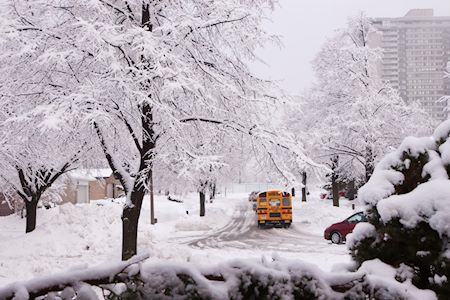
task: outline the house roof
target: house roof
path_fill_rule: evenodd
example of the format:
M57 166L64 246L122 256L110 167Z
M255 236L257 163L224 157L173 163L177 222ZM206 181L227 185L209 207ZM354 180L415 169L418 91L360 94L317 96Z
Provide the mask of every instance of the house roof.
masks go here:
M94 181L99 178L106 178L110 177L113 173L111 169L107 168L102 168L98 169L77 169L69 172L68 175L71 179L80 180L90 181Z

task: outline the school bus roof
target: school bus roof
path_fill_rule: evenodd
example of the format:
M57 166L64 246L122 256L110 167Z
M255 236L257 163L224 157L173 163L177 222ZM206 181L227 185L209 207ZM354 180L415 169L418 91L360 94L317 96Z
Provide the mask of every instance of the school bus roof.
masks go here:
M257 195L260 197L266 197L268 195L272 196L279 195L286 196L290 196L290 193L284 192L280 190L276 189L271 189L273 190L267 190L269 191L262 192Z

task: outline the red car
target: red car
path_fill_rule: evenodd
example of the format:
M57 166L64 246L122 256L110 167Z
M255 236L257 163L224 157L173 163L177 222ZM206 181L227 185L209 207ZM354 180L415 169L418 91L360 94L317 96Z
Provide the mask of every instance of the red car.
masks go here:
M352 232L357 223L363 222L367 222L367 219L363 212L358 212L341 222L333 224L324 230L324 238L327 240L331 240L331 242L337 244L341 243L345 240L347 235Z
M332 198L332 193L328 192L329 193L321 193L320 195L320 199L332 199L333 197ZM346 197L346 193L345 191L342 191L338 192L339 197Z

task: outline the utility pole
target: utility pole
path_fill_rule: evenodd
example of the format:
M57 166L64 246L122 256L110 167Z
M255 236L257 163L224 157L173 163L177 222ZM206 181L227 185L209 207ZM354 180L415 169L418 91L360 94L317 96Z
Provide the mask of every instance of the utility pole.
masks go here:
M154 217L154 197L153 178L153 170L151 170L150 173L149 183L150 195L150 222L152 225L156 223L156 221Z
M306 172L303 172L302 177L302 185L303 183L302 192L302 202L306 202L307 201L306 196L307 192L306 194L306 190L307 176Z

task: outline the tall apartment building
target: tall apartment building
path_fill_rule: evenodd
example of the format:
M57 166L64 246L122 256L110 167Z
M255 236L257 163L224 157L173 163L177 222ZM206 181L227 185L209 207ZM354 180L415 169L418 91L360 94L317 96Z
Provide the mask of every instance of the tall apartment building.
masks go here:
M382 79L389 82L392 86L398 89L402 98L408 102L418 100L422 105L434 118L442 120L447 118L447 112L443 112L447 104L436 102L444 96L450 95L450 86L449 79L444 78L446 66L450 59L450 17L434 16L433 9L412 9L404 17L392 18L373 18L373 23L379 31L376 44L383 49L382 65L380 67Z

